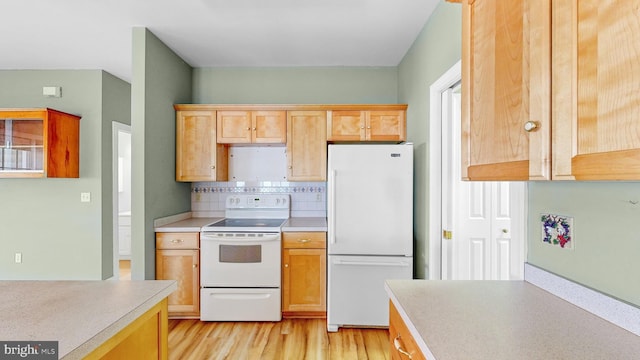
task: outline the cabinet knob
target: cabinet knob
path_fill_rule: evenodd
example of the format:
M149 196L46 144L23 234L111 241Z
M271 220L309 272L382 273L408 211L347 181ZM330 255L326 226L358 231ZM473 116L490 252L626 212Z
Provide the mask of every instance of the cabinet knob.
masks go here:
M197 264L193 264L193 267L194 269L197 268Z
M287 168L292 169L292 166L290 166Z
M249 127L245 130L250 131L252 129Z
M534 121L527 121L524 125L524 130L527 132L531 132L537 129L539 126L538 122Z
M257 128L255 127L253 129L255 132Z
M371 126L367 126L367 129L371 129Z
M211 169L215 169L215 166L213 165L212 164Z
M183 243L183 240L181 239L172 239L171 242L172 243L176 244L181 243Z
M287 268L290 266L288 264L284 264L284 267Z
M307 239L300 239L299 242L305 244L303 243L307 243L311 240Z

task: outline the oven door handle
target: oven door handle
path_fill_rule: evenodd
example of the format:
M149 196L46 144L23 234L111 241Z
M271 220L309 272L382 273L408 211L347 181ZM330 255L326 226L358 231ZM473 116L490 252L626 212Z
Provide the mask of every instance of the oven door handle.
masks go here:
M248 300L263 299L267 299L271 297L271 294L265 293L209 293L210 297L215 298L231 300Z
M273 236L268 236L259 238L253 237L212 237L204 235L201 235L201 241L213 242L217 242L221 244L229 245L240 242L247 243L245 242L250 242L258 244L268 242L279 241L281 237L277 235Z

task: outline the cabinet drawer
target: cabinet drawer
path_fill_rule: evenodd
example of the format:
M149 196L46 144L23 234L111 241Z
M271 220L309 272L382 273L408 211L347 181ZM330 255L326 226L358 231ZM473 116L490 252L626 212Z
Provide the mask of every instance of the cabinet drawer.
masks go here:
M391 301L389 303L389 325L390 347L391 359L409 359L408 355L401 353L403 351L411 355L410 359L417 360L424 360L425 356L420 350L414 339L410 334L408 329L397 310ZM402 350L398 350L399 347Z
M156 233L156 249L199 249L199 233Z
M326 232L284 232L283 235L283 248L307 248L322 249L326 248Z

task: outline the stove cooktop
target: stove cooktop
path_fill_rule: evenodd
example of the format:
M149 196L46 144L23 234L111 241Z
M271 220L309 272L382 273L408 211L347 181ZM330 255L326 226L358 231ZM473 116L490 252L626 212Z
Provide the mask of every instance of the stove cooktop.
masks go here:
M282 226L286 219L246 219L242 218L238 219L232 218L226 218L205 226L205 228L229 228L229 230L233 230L233 228L278 228Z

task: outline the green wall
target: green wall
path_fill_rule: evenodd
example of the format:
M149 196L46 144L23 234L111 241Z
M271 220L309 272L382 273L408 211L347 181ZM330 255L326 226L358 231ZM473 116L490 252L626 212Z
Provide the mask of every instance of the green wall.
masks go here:
M414 225L415 247L414 251L415 267L414 275L419 278L425 278L425 266L428 262L429 256L428 238L429 226L429 135L429 109L430 85L435 81L461 58L461 5L442 2L438 6L412 46L403 59L399 66L399 102L408 104L407 123L408 140L414 142L415 181L414 204Z
M634 205L630 202L640 201L640 183L636 182L529 182L528 252L528 262L574 281L621 299L640 306L640 225L640 203ZM542 227L539 215L543 213L549 213L573 217L574 231L574 250L567 250L542 243Z
M112 190L104 184L111 184L111 120L129 122L129 85L105 72L97 70L12 70L0 72L0 107L48 107L81 116L80 125L80 177L76 179L0 179L0 271L0 279L26 279L30 280L69 279L105 279L112 275L112 247L111 198ZM42 86L62 86L62 98L46 98L42 96ZM80 192L91 192L91 203L80 203ZM17 251L23 253L23 263L14 264L14 255ZM104 103L106 97L114 100ZM103 249L109 249L109 254L104 253Z
M397 67L303 67L301 68L195 68L194 73L194 103L243 104L262 104L266 103L283 104L325 104L358 103L366 104L373 103L397 103Z
M158 218L189 211L191 206L190 183L179 183L175 181L175 116L174 103L192 103L192 68L148 30L144 28L133 28L132 113L132 279L155 279L155 238L153 221Z

